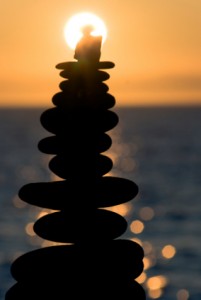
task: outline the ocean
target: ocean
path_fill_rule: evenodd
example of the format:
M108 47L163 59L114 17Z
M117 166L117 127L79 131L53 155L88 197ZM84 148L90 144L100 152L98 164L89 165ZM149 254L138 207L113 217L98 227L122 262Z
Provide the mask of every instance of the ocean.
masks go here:
M122 237L128 238L136 241L142 245L145 254L144 263L144 271L138 279L146 291L147 299L176 300L201 300L201 107L114 107L112 110L119 115L119 123L115 128L108 132L113 142L111 147L106 153L113 161L113 168L109 174L133 180L139 186L139 193L133 200L123 205L111 208L124 216L128 223L128 228ZM0 113L0 234L0 300L4 299L5 292L15 283L10 273L10 267L13 260L23 253L48 245L47 241L42 240L33 233L32 225L41 213L41 209L24 203L18 198L18 190L27 183L54 180L54 176L48 168L49 156L40 152L37 147L38 142L43 138L50 135L40 124L40 115L47 108L31 108L5 109L1 108Z

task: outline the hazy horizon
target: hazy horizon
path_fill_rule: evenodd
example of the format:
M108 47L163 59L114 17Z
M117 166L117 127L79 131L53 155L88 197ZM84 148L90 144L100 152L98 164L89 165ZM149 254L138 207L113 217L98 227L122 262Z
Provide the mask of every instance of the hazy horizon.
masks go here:
M195 104L201 103L201 22L200 14L201 8L201 1L193 0L173 0L165 1L157 0L153 1L141 0L132 1L110 0L92 1L94 0L60 1L53 0L48 4L44 1L8 1L2 0L0 13L1 37L0 105L36 105L49 105L51 97L60 90L58 86L62 79L59 75L59 71L55 67L58 63L73 60L74 51L67 46L64 37L64 28L70 17L80 12L86 11L94 13L104 21L108 31L107 39L101 50L101 60L107 60L115 63L115 67L109 70L110 79L106 82L110 89L110 93L120 102L137 105L176 104Z

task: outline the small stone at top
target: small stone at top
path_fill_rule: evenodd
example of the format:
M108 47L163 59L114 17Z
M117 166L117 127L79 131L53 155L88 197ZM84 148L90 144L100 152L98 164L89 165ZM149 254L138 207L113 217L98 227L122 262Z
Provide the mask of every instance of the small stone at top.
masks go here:
M76 59L80 62L88 62L95 63L99 62L99 61L101 54L101 50L100 52L102 40L102 36L95 36L91 35L91 33L94 29L93 26L89 25L85 25L82 30L83 36L77 44L76 47L74 57Z

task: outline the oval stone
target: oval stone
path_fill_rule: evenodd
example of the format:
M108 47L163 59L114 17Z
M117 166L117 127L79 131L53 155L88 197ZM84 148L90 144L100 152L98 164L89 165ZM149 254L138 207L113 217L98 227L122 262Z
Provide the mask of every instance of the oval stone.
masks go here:
M52 101L54 105L61 107L65 109L69 109L76 108L77 110L78 105L84 109L88 108L91 109L107 109L112 108L115 104L115 98L110 94L105 92L106 88L102 83L103 86L99 85L95 86L93 92L85 97L80 99L77 94L72 90L72 85L68 84L66 90L58 93L53 96ZM71 86L71 91L70 88L68 90L68 86Z
M83 272L87 269L93 271L92 273L98 277L102 274L108 278L112 277L116 279L118 278L122 278L122 280L128 280L136 278L142 270L140 266L142 265L142 260L144 256L143 251L140 245L130 240L117 239L109 241L85 244L57 246L48 247L31 251L18 257L13 263L11 267L11 273L14 278L19 281L33 280L37 276L39 280L50 277L54 277L55 273L57 278L64 273L66 280L75 273L79 274Z
M72 85L71 81L67 80L62 81L59 85L60 89L64 92L66 93L66 97L68 95L70 95L68 94L72 92ZM103 93L101 94L107 93L109 89L108 85L104 84L106 83L101 82L100 83L96 83L94 86L94 90L98 91L98 93ZM56 106L57 104L57 102L58 98L57 101L53 95L53 104L54 102Z
M41 152L49 154L64 154L64 152L66 156L72 155L72 153L75 153L75 148L82 149L83 149L83 143L88 143L87 138L83 137L83 141L82 139L78 139L73 136L69 136L67 140L66 136L62 137L61 135L59 136L51 136L43 139L38 143L38 147ZM93 147L97 153L100 153L105 151L109 149L112 144L112 139L107 134L103 133L92 137L94 141L93 146L92 144L91 137L87 137L89 138L89 142ZM79 151L77 149L78 155L80 151L79 149Z
M110 76L107 72L95 70L90 71L85 73L79 70L79 73L74 73L70 70L64 69L64 70L60 72L60 76L64 78L71 79L78 78L77 83L78 85L78 87L81 80L84 82L86 78L86 80L90 79L90 80L92 84L95 83L104 81L109 79L110 77ZM89 75L89 78L88 77ZM82 78L79 78L80 77Z
M64 69L74 71L76 67L77 69L79 66L79 64L80 63L72 61L74 62L65 62L57 64L56 67L58 69ZM116 65L112 62L108 61L101 61L96 64L96 68L99 69L109 69L114 67Z
M112 161L109 157L102 155L90 155L86 156L84 151L84 154L80 153L80 155L76 158L74 155L70 156L59 155L55 156L50 160L49 165L50 170L63 179L81 177L85 176L94 177L102 176L107 173L111 170L113 166L113 162Z
M91 212L86 211L81 214L73 215L71 211L61 212L57 212L50 214L46 215L35 222L34 226L34 230L36 234L45 239L52 241L64 243L72 243L76 242L87 241L90 243L94 241L100 240L104 241L116 238L122 235L126 231L127 227L127 222L123 217L116 213L110 211L97 209Z
M88 131L93 133L100 132L105 132L110 130L117 125L119 119L116 113L112 111L108 110L98 111L81 109L80 111L75 109L71 110L63 110L57 107L46 110L42 114L40 120L43 127L50 132L55 134L60 133L67 134L69 130L77 133L85 131L87 133Z
M105 176L97 180L91 182L90 178L84 177L79 181L76 177L74 180L67 179L69 180L35 183L30 183L22 187L18 192L20 199L32 205L56 210L67 209L70 211L82 210L89 205L93 200L93 205L96 207L108 207L128 202L136 196L138 192L138 188L135 183L127 179L109 176ZM93 190L92 201L89 197L92 189ZM82 200L84 196L85 201Z

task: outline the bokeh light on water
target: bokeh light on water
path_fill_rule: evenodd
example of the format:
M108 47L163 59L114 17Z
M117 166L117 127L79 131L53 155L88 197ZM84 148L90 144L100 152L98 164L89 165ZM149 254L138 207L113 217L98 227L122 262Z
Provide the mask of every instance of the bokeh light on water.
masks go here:
M143 206L143 200L138 196L130 202L107 208L105 208L119 214L126 218L128 222L128 229L124 236L140 244L143 248L145 255L143 260L144 266L144 271L136 280L145 288L147 295L150 299L160 299L164 294L164 289L168 286L169 282L168 276L163 274L163 272L150 272L153 268L157 266L159 260L163 259L167 261L173 258L176 252L176 248L172 245L169 244L165 245L160 249L149 240L144 240L141 236L155 216L154 208L150 206ZM138 150L138 145L130 143L124 143L121 138L121 127L110 134L113 141L112 148L104 153L111 158L113 162L113 169L107 175L124 177L132 179L132 174L137 172L138 164L135 158L135 154ZM14 197L13 203L16 208L29 210L30 221L25 225L24 231L27 235L28 242L32 248L60 245L51 241L44 240L37 236L33 230L33 226L35 221L45 215L54 211L48 209L44 209L24 204L18 197ZM37 181L37 173L29 167L24 167L21 171L21 175L31 182ZM50 181L60 180L60 178L52 173L50 173ZM43 158L43 164L47 165L49 160L52 158L48 155L46 159ZM177 295L181 300L185 293L180 290ZM141 201L141 205L137 204Z
M145 256L143 260L144 266L144 270L140 276L136 280L145 288L148 299L163 299L165 296L165 292L171 280L168 276L168 272L163 272L159 267L161 264L166 265L168 270L168 262L166 261L173 259L176 254L176 247L172 244L164 244L161 248L153 243L151 235L150 236L150 240L144 240L142 234L146 229L157 213L155 211L153 207L149 206L143 206L143 200L139 195L129 203L132 208L132 213L130 217L128 217L129 213L124 215L127 219L129 226L125 237L130 239L140 244L143 248ZM139 163L134 155L140 150L141 145L137 143L132 143L132 141L124 142L122 138L122 133L123 129L119 127L111 134L113 142L112 149L107 151L108 156L113 160L114 165L112 171L108 174L111 175L128 178L136 182L132 175L138 172ZM175 299L187 299L188 291L184 289L182 289L175 293ZM121 209L119 205L119 211L117 206L115 211L121 214ZM157 180L155 183L155 189L157 189Z
M147 294L147 299L176 300L201 300L200 276L201 272L200 241L200 223L201 215L200 192L201 164L201 110L197 109L128 109L119 110L120 120L124 119L115 129L108 133L112 138L113 143L110 149L105 154L111 157L114 165L109 175L117 176L133 180L139 187L139 194L131 201L122 205L109 208L125 217L128 222L128 229L122 237L128 238L140 244L144 250L144 271L136 280L143 285ZM5 143L1 147L2 154L0 158L1 162L0 179L1 189L1 203L2 212L0 222L1 227L0 232L1 241L0 260L0 270L3 275L1 281L2 290L6 290L13 282L9 272L10 263L20 255L34 249L56 244L39 238L33 231L33 223L44 213L50 213L50 210L44 210L27 204L21 201L16 195L21 186L27 183L54 180L59 180L48 170L48 163L51 157L40 153L36 146L40 138L47 137L47 132L42 129L40 123L36 124L42 111L30 111L25 113L18 111L9 112L10 122L5 119L6 113L1 114L1 121L0 134ZM0 299L4 300L0 286Z

